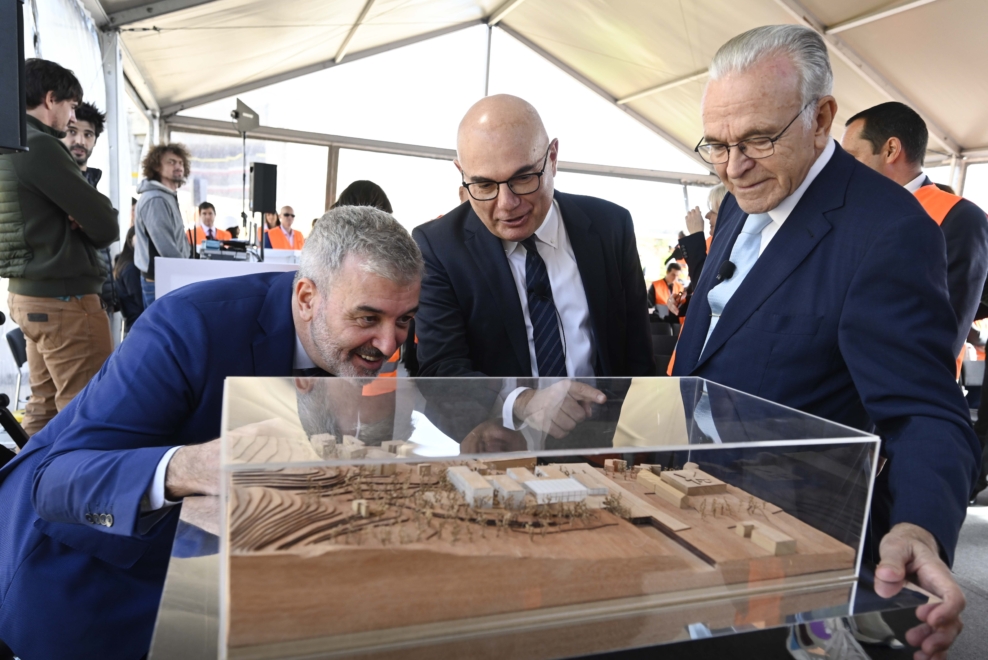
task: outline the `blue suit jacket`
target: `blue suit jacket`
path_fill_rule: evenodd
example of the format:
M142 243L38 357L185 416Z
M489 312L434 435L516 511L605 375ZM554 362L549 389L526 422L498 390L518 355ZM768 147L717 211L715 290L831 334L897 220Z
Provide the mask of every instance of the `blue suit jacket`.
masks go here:
M531 377L530 351L522 308L501 240L488 230L466 202L444 216L416 228L412 234L422 252L426 269L416 321L419 376L460 376ZM554 192L573 250L587 299L594 336L595 372L598 376L650 376L655 374L646 293L631 216L626 209L601 199Z
M701 356L710 321L709 293L721 264L728 259L747 216L728 195L719 214L717 231L679 340L673 374L698 376L859 429L878 429L888 461L877 484L872 509L874 539L879 539L891 524L913 522L934 534L949 561L952 557L973 481L977 477L980 451L966 404L955 381L952 348L957 328L947 295L944 235L911 194L899 185L858 163L838 146L831 160L810 186L729 301Z
M148 651L178 516L179 506L149 517L140 515L140 504L161 458L171 446L200 443L219 437L224 379L230 376L286 376L292 373L295 334L290 303L293 272L242 276L217 287L215 282L189 286L157 300L140 318L129 335L87 387L0 472L0 499L5 505L0 522L0 637L24 660L71 657L138 660ZM112 515L112 526L91 523L94 515Z

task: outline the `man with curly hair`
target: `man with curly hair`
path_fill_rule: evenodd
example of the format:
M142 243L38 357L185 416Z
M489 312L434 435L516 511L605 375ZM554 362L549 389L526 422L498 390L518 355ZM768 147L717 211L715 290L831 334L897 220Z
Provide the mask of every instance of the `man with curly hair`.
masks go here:
M0 276L9 278L9 309L26 338L31 390L23 426L30 436L38 432L83 389L104 363L112 349L110 327L99 296L106 275L97 253L119 239L117 211L86 179L62 139L82 99L82 88L72 72L51 61L31 58L26 63L26 96L29 152L0 155Z
M190 156L186 146L176 143L154 146L142 161L142 171L144 178L137 189L141 195L136 208L135 266L141 271L142 289L145 307L149 306L155 299L154 284L154 260L156 256L176 258L188 258L190 246L185 234L183 219L180 210L176 191L184 184L190 173Z

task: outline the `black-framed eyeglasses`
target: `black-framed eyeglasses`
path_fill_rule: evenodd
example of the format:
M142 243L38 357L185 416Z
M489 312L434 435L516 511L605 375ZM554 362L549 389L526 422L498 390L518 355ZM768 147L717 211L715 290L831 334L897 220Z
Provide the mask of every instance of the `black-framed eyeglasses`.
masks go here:
M284 217L295 217L295 214L291 213L282 213L281 215Z
M708 164L722 164L728 162L731 148L736 146L740 152L750 159L759 159L766 158L774 154L774 145L803 113L809 107L816 101L812 101L805 105L789 123L775 137L755 137L742 140L735 144L703 143L703 137L693 150Z
M540 172L535 172L517 175L501 182L488 181L474 182L468 183L462 180L462 184L467 190L471 197L478 201L490 201L497 198L502 184L506 184L514 195L527 195L538 191L541 185L541 179L545 172L548 155L551 148L551 142L546 151Z

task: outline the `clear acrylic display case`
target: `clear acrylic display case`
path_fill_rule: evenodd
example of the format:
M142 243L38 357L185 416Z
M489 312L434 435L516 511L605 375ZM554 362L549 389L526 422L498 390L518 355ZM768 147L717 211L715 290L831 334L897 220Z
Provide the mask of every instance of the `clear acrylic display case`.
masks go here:
M866 521L878 454L879 438L696 378L580 379L443 379L227 378L223 416L222 496L185 501L151 657L302 658L359 656L556 658L666 643L855 611ZM908 592L876 609L923 601Z

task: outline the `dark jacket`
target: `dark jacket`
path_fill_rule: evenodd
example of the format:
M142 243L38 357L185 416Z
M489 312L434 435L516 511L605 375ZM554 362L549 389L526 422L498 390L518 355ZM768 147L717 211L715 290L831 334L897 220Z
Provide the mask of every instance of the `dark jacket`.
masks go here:
M192 284L156 301L104 365L101 371L0 473L0 499L5 505L0 521L0 594L0 637L22 658L87 660L134 660L148 652L181 506L141 515L141 503L161 458L173 446L201 443L220 436L225 378L236 376L291 376L296 333L291 314L292 273L265 273L235 278L228 289L211 283ZM106 524L93 524L92 514L109 514Z
M119 279L115 280L118 300L120 305L120 310L124 318L124 330L128 333L133 325L144 310L140 276L140 270L131 262L122 269Z
M10 278L9 289L12 293L30 296L51 297L100 293L107 273L97 253L97 249L107 247L119 238L117 213L107 198L92 187L61 140L64 134L28 115L28 152L0 155L0 276ZM79 223L80 229L71 229L69 215Z
M954 355L960 354L972 324L976 317L988 270L988 220L984 211L971 201L937 190L933 191L957 200L943 218L933 218L939 222L946 243L948 292L958 325L958 334L953 346ZM923 187L935 185L926 177Z
M98 250L98 255L106 272L106 276L101 289L100 296L109 314L119 309L119 303L113 273L113 260L109 247ZM95 189L102 176L102 170L92 167L88 167L83 173L85 177Z
M969 409L955 381L953 344L958 330L948 299L945 237L905 188L860 164L837 145L834 155L810 186L737 289L704 347L711 316L708 294L716 282L717 269L710 265L701 274L676 351L674 376L697 376L861 430L874 430L883 438L882 453L889 459L877 481L872 503L873 542L898 522L911 522L933 533L947 558L951 560L974 480L980 467L980 447L971 426ZM708 260L717 265L728 259L747 216L730 194L724 200Z
M423 254L426 270L416 322L420 376L466 376L531 377L530 353L521 302L502 244L484 225L467 202L442 217L417 227L412 233ZM571 243L586 294L593 332L595 353L594 370L598 376L650 376L655 374L645 288L631 216L626 209L601 199L555 192L555 196Z

